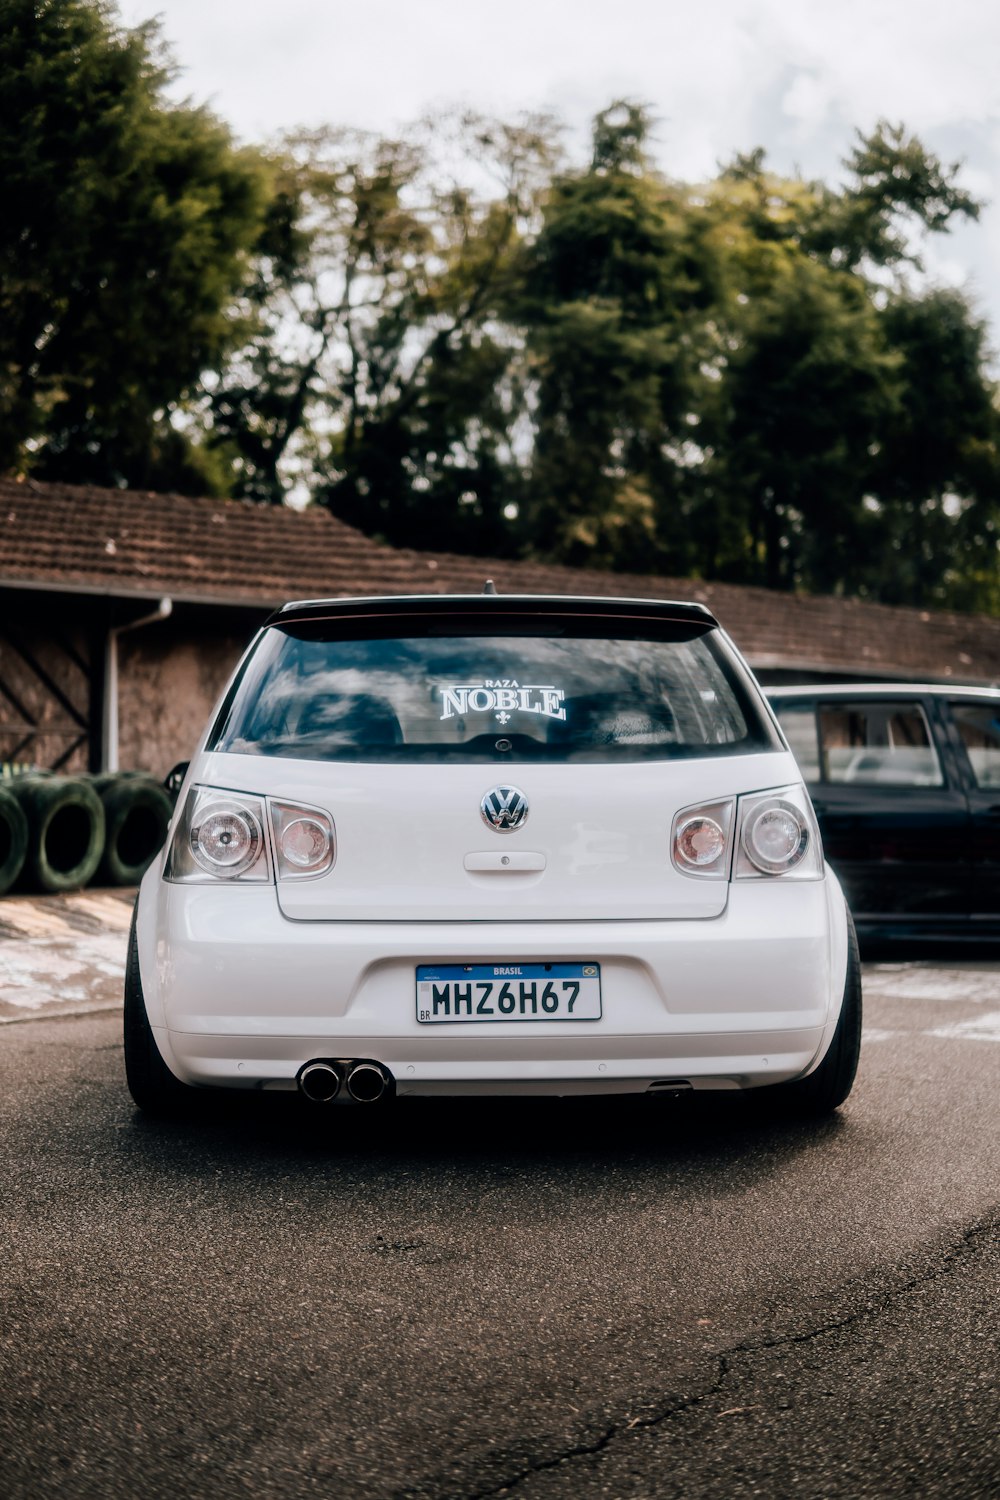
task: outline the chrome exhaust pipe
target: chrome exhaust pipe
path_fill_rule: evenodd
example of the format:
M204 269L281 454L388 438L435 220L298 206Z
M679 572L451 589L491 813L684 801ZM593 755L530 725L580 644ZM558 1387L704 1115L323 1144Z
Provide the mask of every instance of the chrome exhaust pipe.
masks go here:
M363 1061L353 1065L348 1072L346 1084L348 1092L356 1102L376 1102L385 1092L388 1081L385 1071L376 1063Z
M336 1098L341 1086L341 1074L333 1064L323 1061L313 1061L304 1066L298 1076L298 1087L302 1094L314 1103L327 1103Z

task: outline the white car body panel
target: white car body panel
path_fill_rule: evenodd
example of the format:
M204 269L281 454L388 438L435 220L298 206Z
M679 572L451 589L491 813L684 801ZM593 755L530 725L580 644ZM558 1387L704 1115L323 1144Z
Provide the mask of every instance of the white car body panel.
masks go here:
M332 871L317 879L278 882L278 901L284 915L294 920L437 920L506 921L709 918L724 911L730 888L728 881L693 878L678 871L670 861L671 823L679 809L800 781L800 773L791 753L627 764L512 764L501 768L478 764L391 766L375 763L329 763L215 753L200 757L196 781L213 787L299 801L328 811L337 829L337 859ZM479 809L483 795L500 782L514 784L527 794L531 812L522 828L499 835L485 825ZM542 856L540 871L500 865L490 872L467 868L468 855L522 853Z

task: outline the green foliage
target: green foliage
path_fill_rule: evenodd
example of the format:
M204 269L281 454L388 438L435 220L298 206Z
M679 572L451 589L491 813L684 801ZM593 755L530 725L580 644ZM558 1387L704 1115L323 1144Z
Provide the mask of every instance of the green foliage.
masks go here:
M128 32L118 28L114 10L100 0L0 0L0 172L6 196L0 223L0 469L23 467L47 477L202 489L222 478L168 417L234 337L229 308L257 234L268 190L268 176L256 154L234 151L226 129L204 110L170 105L163 96L169 73L152 24Z
M301 476L338 515L399 543L510 551L511 529L504 512L517 488L511 431L520 410L511 357L512 333L503 313L510 300L518 244L554 151L554 130L544 117L509 126L468 114L416 129L403 140L380 139L357 132L320 131L289 138L277 203L291 207L281 224L283 255L263 254L246 295L258 312L255 332L225 369L210 402L212 433L238 453L239 493L273 503Z
M867 569L859 574L857 584L889 603L942 602L959 608L1000 609L1000 570L998 566L1000 435L992 389L982 378L986 335L982 321L971 316L965 300L955 291L938 290L918 296L905 291L890 299L882 315L888 340L900 360L898 402L882 429L874 459L868 518L871 545Z
M931 232L945 231L956 214L978 219L980 205L955 182L962 163L953 163L947 168L913 136L908 136L903 128L882 120L870 136L861 136L845 163L851 178L839 201L827 200L827 217L839 231L845 258L852 266L866 259L878 265L894 265L907 258L919 265L919 259L910 248L908 230L916 224Z
M858 592L894 601L997 603L998 418L981 326L959 294L916 288L921 239L979 211L948 169L903 130L884 123L855 143L841 188L770 173L761 150L739 156L707 185L670 183L648 161L646 110L620 101L596 117L590 162L556 169L555 130L546 120L505 127L470 116L408 133L404 142L330 131L291 140L272 212L272 248L260 254L244 301L257 329L211 393L211 442L237 455L240 493L277 502L295 481L350 522L397 544L537 557L599 567L721 577L782 588Z
M526 326L529 369L534 395L534 449L524 508L526 531L533 548L544 555L584 563L600 558L604 566L641 567L660 546L659 526L669 517L657 500L673 480L660 449L666 435L676 431L691 399L699 320L710 296L694 237L694 224L678 194L651 172L640 153L646 118L637 108L621 105L598 116L591 168L557 177L545 203L540 231L523 253L520 314Z
M703 431L711 446L703 471L726 501L716 532L729 552L716 551L714 572L748 576L771 587L793 587L805 577L818 592L835 588L851 561L859 512L858 482L870 448L893 406L895 358L884 347L874 309L850 279L803 258L791 258L771 284L736 307L724 325L727 354L724 374Z
M839 195L818 184L779 180L766 172L761 155L741 159L719 178L710 201L711 240L725 290L714 308L720 338L715 395L702 411L706 452L700 473L718 503L715 534L726 539L703 563L708 572L776 587L868 594L889 602L946 602L952 595L960 557L971 549L988 575L1000 477L995 389L986 374L985 330L959 293L914 289L902 271L918 262L913 243L920 232L941 232L955 212L974 216L976 206L918 143L883 124L848 158L849 180ZM987 607L990 590L979 585L966 605Z
M921 144L885 124L857 144L842 190L768 173L762 151L740 157L703 188L669 184L640 155L645 118L635 107L619 106L598 118L591 166L557 179L545 202L542 227L526 253L524 312L535 393L534 449L527 480L526 533L531 550L549 558L820 591L860 592L899 602L947 602L961 578L972 590L965 603L989 608L997 593L998 454L996 392L985 374L984 330L959 294L907 289L919 235L944 230L954 214L976 215L976 206Z

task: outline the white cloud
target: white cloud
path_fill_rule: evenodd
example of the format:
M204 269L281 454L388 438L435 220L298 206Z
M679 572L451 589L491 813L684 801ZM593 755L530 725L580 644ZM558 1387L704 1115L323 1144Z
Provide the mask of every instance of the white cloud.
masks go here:
M828 88L846 118L863 120L883 116L902 118L925 129L958 122L985 122L1000 113L1000 76L995 65L1000 41L1000 11L977 0L952 0L945 6L938 0L840 0L836 6L814 1L764 0L768 41L791 65L812 69Z
M794 121L803 137L827 124L834 110L834 94L829 81L824 81L812 73L798 72L781 101L782 112Z

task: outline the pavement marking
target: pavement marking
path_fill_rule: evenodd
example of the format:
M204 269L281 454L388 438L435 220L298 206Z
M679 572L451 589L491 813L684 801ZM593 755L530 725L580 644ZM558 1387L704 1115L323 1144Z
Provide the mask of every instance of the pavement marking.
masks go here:
M125 962L134 891L89 890L61 895L17 896L0 900L0 1025L45 1016L58 1016L121 1008Z
M1000 969L994 964L987 968L932 967L922 964L873 964L863 966L863 990L866 997L880 997L892 1000L977 1003L996 1003L1000 992Z
M115 931L128 932L131 922L132 906L117 897L93 893L87 893L67 897L63 904L69 911L78 912L100 921L102 925Z
M41 904L16 899L4 904L2 911L3 926L26 936L39 938L60 937L74 937L75 929L62 916Z
M923 1033L929 1036L951 1040L968 1040L1000 1042L1000 1011L933 1029Z
M70 939L4 939L0 943L0 1024L47 1015L60 1015L121 1006L127 942L124 933L72 933Z

